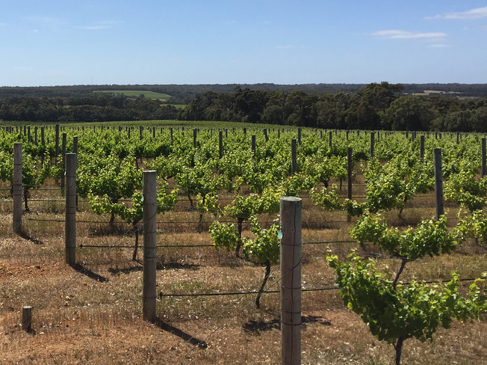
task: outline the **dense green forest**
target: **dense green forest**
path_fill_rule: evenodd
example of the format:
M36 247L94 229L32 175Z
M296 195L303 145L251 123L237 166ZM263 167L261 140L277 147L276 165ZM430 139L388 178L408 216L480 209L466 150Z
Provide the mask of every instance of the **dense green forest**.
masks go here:
M365 85L345 84L276 85L272 84L242 85L129 85L70 86L18 88L0 87L0 119L8 121L58 122L95 122L133 120L160 120L167 119L224 121L273 124L338 129L432 130L487 132L487 85L441 84L391 84L384 82ZM101 90L134 90L158 92L172 95L165 105L159 100L106 93L94 93ZM185 108L177 109L172 104L185 103ZM434 90L436 93L424 94L424 90Z

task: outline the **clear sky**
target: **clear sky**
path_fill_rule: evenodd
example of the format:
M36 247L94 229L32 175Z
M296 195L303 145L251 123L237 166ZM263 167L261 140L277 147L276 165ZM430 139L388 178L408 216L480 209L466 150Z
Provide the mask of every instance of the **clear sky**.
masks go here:
M487 1L453 0L202 0L48 0L0 0L0 86L38 86L92 84L199 84L256 83L295 84L304 83L365 83L387 81L393 83L487 83Z

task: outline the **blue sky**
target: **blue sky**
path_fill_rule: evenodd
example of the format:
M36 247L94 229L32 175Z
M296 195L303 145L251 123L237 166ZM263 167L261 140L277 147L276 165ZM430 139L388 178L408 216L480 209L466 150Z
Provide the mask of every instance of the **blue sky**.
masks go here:
M417 0L404 1L392 0L299 0L161 0L157 1L57 0L2 0L0 16L0 86L32 86L98 84L186 84L267 83L288 84L311 83L365 83L387 81L394 83L487 83L487 1Z

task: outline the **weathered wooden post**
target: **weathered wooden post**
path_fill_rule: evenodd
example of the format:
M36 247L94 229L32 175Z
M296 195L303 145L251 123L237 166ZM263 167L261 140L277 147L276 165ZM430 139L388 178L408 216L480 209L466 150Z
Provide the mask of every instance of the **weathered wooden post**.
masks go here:
M219 158L221 159L223 156L223 134L221 130L219 132Z
M22 330L28 333L32 333L32 307L30 306L23 306L22 309Z
M420 158L422 162L424 159L425 143L425 137L426 136L422 135L420 137Z
M197 142L197 129L195 128L193 128L193 147L196 148Z
M298 144L301 145L301 134L302 136L301 128L298 128Z
M62 170L61 177L60 181L61 193L64 197L65 191L65 179L66 163L66 159L65 161L66 155L66 151L67 139L66 132L62 132Z
M482 151L481 149L482 157L481 155L482 161L481 176L483 177L487 175L486 156L486 139L484 136L481 140L481 145Z
M352 183L353 163L353 151L352 147L348 147L347 150L347 170L348 190L347 195L348 199L352 200ZM351 222L351 217L348 213L347 216L347 222Z
M374 142L375 132L371 132L370 137L370 157L374 158Z
M14 143L14 168L13 191L13 230L16 234L20 234L22 231L22 143Z
M294 175L297 171L297 146L296 139L292 139L291 142L291 175Z
M282 233L280 257L281 275L281 352L283 365L297 365L301 364L301 256L302 200L297 197L284 197L280 199L280 229Z
M56 159L59 154L59 124L56 124L55 127L55 153Z
M332 131L329 131L329 138L328 145L330 151L332 148L332 140L333 136Z
M34 131L34 135L35 145L38 145L38 128L39 127L35 126Z
M76 180L77 158L77 153L68 153L65 155L66 159L66 185L67 183L66 196L65 221L65 253L66 263L71 266L74 266L76 262Z
M268 143L268 135L266 127L265 129L264 127L263 131L266 143L267 141Z
M143 208L144 236L143 240L144 244L143 281L143 320L154 321L156 318L156 252L157 248L156 244L157 214L157 175L155 170L148 170L143 172Z
M73 136L73 148L72 153L73 153L77 154L78 152L78 138L77 136Z
M435 185L436 207L436 219L439 220L440 216L444 214L444 204L443 189L442 166L442 161L441 148L434 148L434 155L435 177Z
M251 138L251 146L253 154L255 157L256 149L256 135L252 135Z

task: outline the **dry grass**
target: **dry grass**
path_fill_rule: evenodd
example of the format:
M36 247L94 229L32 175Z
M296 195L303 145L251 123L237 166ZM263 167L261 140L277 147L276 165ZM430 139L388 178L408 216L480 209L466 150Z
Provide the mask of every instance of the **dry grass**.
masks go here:
M139 261L131 261L134 236L130 226L120 223L114 232L107 228L108 217L97 217L81 204L77 219L96 223L78 223L77 245L128 246L113 249L78 248L77 257L80 267L76 270L64 264L64 224L50 220L64 220L62 198L56 191L32 191L32 198L47 201L31 202L31 212L24 215L24 237L18 237L11 232L11 214L7 196L0 205L0 363L47 364L187 364L280 364L279 294L267 294L262 297L260 311L255 308L255 295L238 295L203 297L157 297L158 322L151 324L141 320L142 294L142 267ZM302 335L302 364L392 364L393 347L376 340L359 317L345 308L336 290L303 292L302 296L304 324ZM190 248L158 248L157 293L239 292L258 289L264 274L264 267L235 257L233 253L206 247ZM432 344L410 339L404 343L403 364L483 364L487 355L487 326L485 322L463 323L455 322L450 330L439 330ZM413 280L448 279L450 272L455 269L463 277L478 277L485 269L486 250L472 242L467 242L455 254L408 263L402 277L404 281ZM302 284L305 289L333 286L335 276L324 260L329 251L344 257L359 246L355 243L308 244L303 246ZM158 217L158 245L181 245L211 243L208 232L196 233L198 213L184 208L188 202L182 201L180 210ZM303 203L303 241L346 241L351 226L342 212L322 212L305 197ZM414 200L404 212L404 221L397 217L397 212L390 212L386 217L398 224L432 216L431 197ZM20 308L26 304L34 307L33 334L25 334L20 327ZM400 263L371 248L369 252L360 254L378 256L378 264L394 272ZM279 290L279 268L275 266L267 286L271 290ZM198 339L208 344L204 348L192 346ZM454 217L456 209L450 208L449 216ZM274 217L264 217L263 221L269 221ZM211 222L207 216L205 226Z

